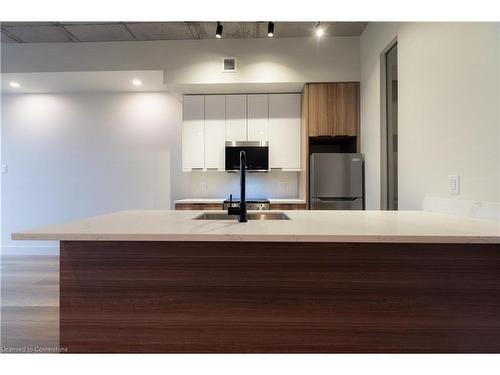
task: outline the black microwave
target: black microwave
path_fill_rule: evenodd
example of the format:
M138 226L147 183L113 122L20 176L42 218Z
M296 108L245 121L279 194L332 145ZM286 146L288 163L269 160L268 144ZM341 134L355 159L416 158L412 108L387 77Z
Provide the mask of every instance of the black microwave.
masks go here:
M225 170L230 172L233 171L238 171L240 168L240 152L245 150L246 158L246 167L247 171L262 172L267 172L269 169L269 149L267 141L226 141L225 146Z

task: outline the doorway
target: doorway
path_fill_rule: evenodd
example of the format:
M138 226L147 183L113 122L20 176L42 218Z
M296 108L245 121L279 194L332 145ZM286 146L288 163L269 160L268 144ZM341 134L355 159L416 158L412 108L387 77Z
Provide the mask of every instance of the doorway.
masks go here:
M386 153L385 157L386 163L385 167L386 169L386 210L398 210L398 77L397 42L385 53L385 135Z

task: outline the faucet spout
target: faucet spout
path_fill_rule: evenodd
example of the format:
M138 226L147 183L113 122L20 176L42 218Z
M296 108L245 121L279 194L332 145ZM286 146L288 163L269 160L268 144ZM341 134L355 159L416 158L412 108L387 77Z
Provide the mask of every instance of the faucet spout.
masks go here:
M230 203L228 209L228 215L239 215L238 220L240 222L248 222L247 217L246 194L246 153L242 150L240 153L240 199L238 208L232 207L232 194L230 197Z
M246 195L246 153L242 150L240 153L240 192L239 213L239 217L238 222L247 222L247 218Z

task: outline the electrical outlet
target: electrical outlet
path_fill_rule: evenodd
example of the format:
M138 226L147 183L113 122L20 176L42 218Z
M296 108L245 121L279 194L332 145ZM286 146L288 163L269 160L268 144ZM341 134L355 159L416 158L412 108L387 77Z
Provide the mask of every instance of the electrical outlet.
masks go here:
M201 182L200 184L200 188L202 192L206 192L208 188L207 183L208 182Z
M459 194L460 190L460 180L459 175L449 175L448 178L448 193L451 194Z
M8 169L7 164L1 164L1 173L4 174L8 172Z

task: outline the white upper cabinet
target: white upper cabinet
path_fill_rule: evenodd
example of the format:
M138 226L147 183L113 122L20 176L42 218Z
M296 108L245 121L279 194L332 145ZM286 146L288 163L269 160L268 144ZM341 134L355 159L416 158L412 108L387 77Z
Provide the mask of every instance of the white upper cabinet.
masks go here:
M278 168L286 170L300 170L301 166L301 94L269 94L269 140L270 162L270 168Z
M269 119L268 94L260 94L256 95L247 95L248 116L248 120L247 141L267 141L269 138Z
M211 169L224 170L225 166L225 95L207 95L205 98L205 169Z
M183 115L182 138L182 166L183 170L200 169L204 169L205 159L205 154L204 149L205 145L204 128L204 107L205 97L202 95L190 95L188 96L184 96L183 103Z
M226 130L225 139L229 141L245 141L247 138L247 95L228 95L226 98Z
M300 170L301 166L301 94L250 94L248 95L184 95L182 137L182 168L187 171L195 169L210 169L225 170L225 141L269 141L269 164L271 169L294 170Z

